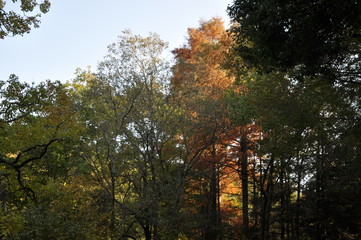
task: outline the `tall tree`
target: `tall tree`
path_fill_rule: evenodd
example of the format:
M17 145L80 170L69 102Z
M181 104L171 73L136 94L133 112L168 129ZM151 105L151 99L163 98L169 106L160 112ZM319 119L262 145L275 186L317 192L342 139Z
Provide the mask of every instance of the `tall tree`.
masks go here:
M237 42L238 53L251 66L256 66L259 74L253 75L253 80L246 83L251 97L244 101L250 103L254 118L262 127L267 141L260 146L273 155L274 174L278 174L283 183L273 184L273 201L280 201L281 209L276 213L285 216L286 205L292 205L296 207L295 215L287 214L296 218L291 231L286 231L287 223L280 221L280 230L282 238L301 238L302 234L318 239L334 238L357 239L357 223L349 218L350 229L345 228L340 220L347 213L336 206L351 204L354 208L359 208L342 196L352 194L348 189L353 188L356 194L358 188L351 184L342 187L345 191L339 195L333 191L335 185L331 176L340 179L347 179L357 173L360 168L353 168L352 174L346 175L341 171L357 164L354 160L359 154L359 142L345 142L346 138L355 138L350 131L358 132L360 119L360 80L359 67L360 37L359 39L360 6L357 1L344 1L341 6L335 1L318 1L298 2L290 1L282 4L276 1L235 1L229 9L230 16L237 25L233 29ZM283 188L288 185L289 191L296 191L297 201L293 202L288 196L283 194L277 195L277 186ZM268 226L264 226L263 237L270 238ZM336 211L320 210L324 207L332 206ZM292 172L295 172L296 179L292 182ZM348 156L336 153L346 151ZM335 173L334 165L339 171ZM285 198L289 202L285 205ZM310 189L306 194L306 188Z
M228 77L226 71L221 68L223 54L227 49L229 41L221 19L215 18L213 20L201 22L199 28L188 28L188 44L173 51L176 57L177 63L174 67L174 76L172 80L172 86L178 91L182 93L187 93L194 102L190 107L189 111L194 112L200 118L205 117L205 123L214 128L225 127L220 125L222 113L215 108L221 109L219 103L215 100L221 98L222 90L231 84L232 79ZM204 171L208 174L199 179L205 178L208 185L209 191L204 191L205 197L201 212L205 219L202 229L204 233L203 239L218 239L220 230L219 187L219 150L215 142L208 150L202 161L204 162L201 166L206 169L199 171ZM219 117L213 114L216 112L220 113ZM214 130L208 133L214 133Z
M221 179L226 177L226 175L222 176L222 172L230 176L236 173L239 177L242 183L242 196L243 234L247 235L249 224L248 203L248 177L248 162L250 142L249 135L249 126L239 127L240 121L232 121L227 117L226 108L223 99L226 90L232 87L235 77L234 73L225 65L230 65L228 58L231 51L232 42L225 29L222 20L218 18L214 18L210 20L201 22L199 28L190 28L188 31L189 36L187 46L173 50L177 61L174 67L174 74L172 85L178 91L182 93L186 93L193 99L194 104L189 106L189 111L193 111L199 117L209 115L205 123L211 128L218 129L217 141L208 149L208 155L204 155L203 159L200 163L199 170L206 173L200 180L199 185L209 188L209 192L204 191L204 194L209 196L208 200L204 201L203 213L207 220L203 229L205 239L222 239L222 234L221 205L225 209L229 207L225 203L221 204L220 199L226 199L226 193L220 194L228 187L221 183ZM198 107L202 104L205 104L204 109ZM224 185L224 190L219 187ZM234 159L238 159L236 165ZM208 183L203 180L207 178ZM231 161L226 158L233 158Z
M117 42L109 46L109 53L99 65L98 73L81 72L73 85L76 95L80 96L78 103L84 113L84 119L89 131L84 143L83 157L89 161L92 167L92 173L105 193L109 219L108 228L110 237L119 238L172 239L177 238L182 229L181 222L184 191L190 170L205 148L204 144L208 144L208 139L199 141L193 138L193 132L205 128L189 113L184 111L185 101L183 96L175 94L169 87L170 77L170 69L167 61L162 57L166 45L155 33L143 38L126 30Z

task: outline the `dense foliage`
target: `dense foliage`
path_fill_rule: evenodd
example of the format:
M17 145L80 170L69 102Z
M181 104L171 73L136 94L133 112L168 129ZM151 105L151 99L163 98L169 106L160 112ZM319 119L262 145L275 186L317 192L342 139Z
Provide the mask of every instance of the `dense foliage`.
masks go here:
M339 6L333 1L289 1L285 4L270 0L258 1L236 1L228 10L235 24L228 32L219 18L200 22L200 27L188 29L187 42L181 47L173 50L174 60L165 58L166 44L155 34L143 37L125 30L117 41L108 47L108 52L95 71L78 69L75 78L66 84L49 81L35 85L23 84L14 74L0 84L0 239L143 239L147 240L198 239L209 240L256 239L359 239L361 230L361 209L359 202L361 195L360 88L358 2L346 1Z

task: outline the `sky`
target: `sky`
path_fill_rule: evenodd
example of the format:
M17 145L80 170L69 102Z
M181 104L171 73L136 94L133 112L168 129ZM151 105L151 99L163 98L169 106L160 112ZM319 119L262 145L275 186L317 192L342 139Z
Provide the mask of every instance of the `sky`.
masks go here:
M20 81L39 83L48 79L53 81L58 80L65 82L74 78L75 69L79 67L84 69L90 65L92 70L96 70L97 63L103 59L107 52L107 46L114 42L123 30L129 29L135 34L146 36L151 32L159 34L162 40L168 42L170 50L183 45L186 41L188 27L197 28L200 20L208 20L214 17L221 17L224 21L227 28L229 24L229 19L226 12L227 7L233 0L101 0L51 0L52 5L49 12L41 17L40 28L34 29L28 34L21 36L10 37L0 40L0 80L7 80L10 74L15 74L19 76Z

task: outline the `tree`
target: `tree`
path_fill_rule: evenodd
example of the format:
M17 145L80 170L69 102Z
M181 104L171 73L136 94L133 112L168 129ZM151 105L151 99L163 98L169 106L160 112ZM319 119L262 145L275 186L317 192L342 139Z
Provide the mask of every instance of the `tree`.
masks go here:
M56 235L80 236L83 232L76 235L80 227L79 218L74 217L71 200L66 201L62 191L71 171L77 171L80 165L76 158L76 148L80 134L83 128L78 123L77 119L78 115L74 108L65 86L57 82L47 82L36 85L21 83L15 75L11 75L9 80L0 82L0 133L1 137L0 158L0 183L2 187L2 195L0 199L0 223L1 227L0 236L5 239L25 239L31 237L44 239ZM60 212L73 224L67 226L60 224L61 220L56 213ZM63 227L71 229L69 232L58 230ZM47 218L47 224L43 224L42 218ZM64 205L58 204L61 197ZM66 215L64 208L69 208ZM10 218L10 223L6 220Z
M262 127L263 140L258 142L256 152L259 157L259 179L258 183L262 198L262 203L260 216L262 220L259 239L272 239L277 231L283 239L294 238L302 238L302 235L318 238L328 238L332 236L346 236L355 237L356 231L346 229L338 218L347 214L341 210L337 212L323 211L322 202L327 202L334 207L338 204L351 204L356 208L348 199L343 198L334 192L335 184L330 175L339 179L348 179L360 170L354 167L351 175L343 175L342 169L357 165L353 159L358 157L359 142L344 142L346 136L353 138L350 130L357 132L359 127L357 118L358 100L349 101L349 93L347 89L337 88L328 82L320 83L317 78L305 78L302 82L290 78L281 72L263 73L249 72L240 83L240 89L248 89L240 94L235 92L230 100L230 109L238 119L244 120L244 116L238 112L243 109L251 121ZM352 188L358 191L356 186L347 185L339 188L348 189ZM349 224L355 228L355 222L354 218L349 218ZM353 191L346 193L346 189L344 195L349 196ZM339 155L335 150L342 152L347 153ZM335 173L335 165L340 170ZM326 200L325 195L331 197ZM327 219L333 219L332 223Z
M193 89L192 92L197 91L198 94L213 98L220 98L223 91L232 84L233 79L223 67L226 56L231 46L231 41L224 27L223 21L219 18L214 18L208 21L200 21L200 28L188 28L188 43L181 48L173 50L177 63L173 68L174 76L172 79L172 86L179 89L177 90Z
M358 207L334 191L335 183L332 179L347 179L360 171L354 167L351 175L344 174L341 169L348 169L356 164L354 160L359 154L359 143L344 140L353 138L359 128L360 90L359 57L360 43L359 39L360 5L355 1L346 1L340 6L337 1L316 1L298 2L290 1L283 3L276 1L235 1L229 9L229 14L236 24L233 29L233 33L236 38L238 54L244 59L249 67L255 67L254 73L244 82L248 92L241 97L240 107L248 109L253 119L261 126L265 137L259 148L263 154L269 153L271 164L267 173L270 177L267 183L272 185L262 194L274 203L268 203L267 216L271 210L277 214L269 216L274 220L265 219L261 237L265 239L272 237L272 229L279 231L282 239L299 238L303 235L319 239L334 238L357 239L355 220L350 218L348 229L344 227L341 220L347 213L341 205ZM344 196L352 195L351 188L358 191L354 184L347 184L342 186ZM331 206L338 211L327 210L322 207ZM284 221L289 218L295 220L289 225ZM294 202L291 197L293 193L297 196ZM270 224L279 220L279 225ZM337 152L348 153L339 155ZM292 207L297 210L292 213Z
M194 191L202 194L193 194L204 201L200 202L199 212L205 219L202 228L203 236L198 236L207 239L221 239L225 233L224 222L233 221L226 215L230 213L222 210L239 207L232 205L232 200L228 201L226 189L233 189L224 184L228 181L222 179L236 175L242 183L242 230L237 230L247 237L249 225L248 169L250 149L253 141L250 137L251 133L255 128L240 121L232 121L226 107L225 92L232 88L236 75L230 66L232 62L228 59L232 52L232 41L224 28L222 20L218 18L214 18L208 21L202 21L199 28L188 28L188 44L173 51L178 63L173 67L174 75L171 86L179 92L188 94L190 99L189 111L194 112L200 119L204 118L208 128L216 130L209 131L209 135L217 132L217 139L207 150L198 164L197 171L201 172L196 178L199 182L199 186L193 185ZM231 234L225 237L232 238Z
M2 39L9 36L22 35L30 32L32 26L36 28L39 27L40 19L40 13L30 16L27 15L28 13L37 12L37 7L39 7L40 12L45 14L49 11L50 5L50 1L46 0L41 2L36 0L20 0L20 9L21 13L17 13L16 11L12 10L6 10L6 1L2 0L0 2L0 39ZM11 1L15 4L18 0Z
M118 194L122 191L120 183L120 175L125 171L121 143L118 138L121 136L125 128L125 120L131 108L131 103L129 106L126 98L119 93L117 93L107 80L103 81L89 70L85 71L78 71L76 79L71 84L72 93L76 101L77 107L82 114L81 121L87 126L87 131L83 138L80 155L91 167L91 175L98 187L97 198L99 202L100 210L99 214L103 220L98 222L96 228L105 234L113 238L124 229L118 225L118 214L120 210L116 203Z
M87 72L80 72L72 87L87 126L88 132L84 140L82 156L89 162L92 168L92 175L103 191L103 208L109 220L104 224L107 228L107 235L116 238L175 239L182 233L182 227L181 222L184 190L188 179L190 169L202 152L207 141L203 143L192 138L193 132L203 128L192 116L184 111L184 100L182 95L175 94L169 87L170 77L169 65L162 55L167 45L155 34L145 37L133 34L129 31L125 31L119 38L117 42L109 46L109 53L99 65L98 73L94 74Z
M30 198L35 199L35 195L34 191L24 185L21 176L21 170L33 162L43 158L51 146L61 142L74 135L71 131L71 125L75 119L75 114L68 99L64 87L59 83L43 83L37 86L30 86L25 83L20 83L15 75L12 75L8 81L2 81L0 84L1 89L0 116L0 129L2 137L2 146L0 152L0 160L1 164L11 168L16 171L18 179L20 185Z
M356 1L352 0L344 1L340 5L339 1L315 1L299 2L291 1L281 2L272 0L256 1L249 1L237 0L228 9L229 14L235 25L232 31L237 39L239 52L251 65L260 67L267 71L274 69L284 70L289 68L298 67L306 74L332 74L329 72L336 72L342 76L349 75L360 77L357 68L353 68L352 75L349 70L339 69L334 66L349 62L352 57L352 64L359 64L360 32L360 20L361 5Z

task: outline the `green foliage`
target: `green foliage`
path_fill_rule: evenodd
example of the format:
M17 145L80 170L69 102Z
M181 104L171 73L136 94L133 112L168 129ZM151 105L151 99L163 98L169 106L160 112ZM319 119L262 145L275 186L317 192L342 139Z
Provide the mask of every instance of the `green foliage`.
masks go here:
M87 134L83 136L82 157L91 165L91 174L96 181L99 188L103 190L102 195L103 200L99 203L102 211L107 217L102 224L112 237L133 236L155 234L172 239L179 235L179 221L180 207L179 203L182 193L186 168L183 164L188 160L179 158L186 150L179 147L179 136L184 125L184 110L176 104L168 85L170 76L169 65L163 54L166 44L154 34L144 38L126 31L115 44L109 45L109 53L99 65L99 71L95 75L89 71L79 71L78 76L73 83L69 84L77 106L82 113L82 119L87 127Z
M251 64L267 71L274 69L279 69L283 70L297 66L305 69L304 73L311 74L327 71L327 69L332 68L335 63L341 63L348 58L349 54L357 54L360 44L360 18L361 6L357 1L349 0L340 2L336 0L312 1L287 1L265 0L260 1L252 0L236 0L228 9L230 17L236 24L232 30L236 37L239 45L238 46L240 55Z
M283 178L289 174L296 174L293 183L279 182L275 181L274 190L270 193L273 197L275 214L274 219L284 218L286 213L293 217L303 219L303 232L315 238L321 238L320 231L325 231L322 237L339 236L336 238L351 237L346 239L353 239L359 228L357 222L359 207L349 196L359 193L357 185L359 181L356 175L360 174L360 168L356 166L360 155L359 141L355 140L359 127L358 120L358 101L349 101L348 90L334 86L328 82L321 82L316 78L304 78L302 82L278 72L273 72L266 74L253 74L251 80L247 81L248 77L239 87L248 89L237 97L237 93L230 93L228 108L233 112L236 120L243 122L244 117L249 116L254 122L262 127L263 138L257 151L261 156L269 154L276 158L274 174L281 174ZM286 198L292 203L291 193L296 190L303 193L303 197L298 196L291 210L282 205L281 210L276 204L285 204ZM351 205L355 212L353 218L349 214ZM291 211L296 210L296 215ZM248 112L243 106L247 106ZM344 216L348 216L347 221ZM313 226L318 226L317 230Z
M270 1L236 1L230 8L231 17L241 24L235 28L239 53L230 48L231 40L227 37L219 19L201 23L201 29L190 29L189 45L174 51L177 57L177 65L171 69L168 59L164 58L165 43L154 33L145 38L126 30L109 49L108 55L100 63L96 72L78 69L76 78L66 85L49 81L36 85L22 84L14 74L6 81L0 81L0 239L200 239L237 239L245 234L250 239L359 239L361 213L358 201L360 193L360 89L358 73L359 60L359 42L354 38L359 28L350 20L355 20L356 3L347 0L336 10L334 1L288 2L284 5ZM32 12L38 4L34 1L22 1L22 11ZM46 0L40 10L46 12L48 7ZM242 220L250 221L245 232ZM3 15L4 1L0 1L0 11ZM305 42L307 31L312 42ZM347 9L351 14L340 19ZM245 61L256 68L246 67ZM248 166L240 168L241 161Z
M62 149L62 160L70 152L69 145L72 140L74 148L75 139L82 130L81 126L76 124L76 114L70 102L64 86L57 82L52 83L48 82L30 86L30 85L20 82L16 76L11 76L9 80L0 82L1 89L0 96L1 100L0 105L0 132L1 136L0 160L1 166L13 171L11 175L15 176L19 185L31 199L36 200L35 192L29 187L36 178L32 177L40 172L38 180L40 181L42 173L51 175L55 177L60 174L57 171L61 169L53 170L49 167L42 165L43 160L50 162L60 158L56 150ZM63 165L66 173L67 164L58 162L58 165ZM47 155L51 151L53 156Z
M229 14L236 24L232 30L237 42L238 55L251 66L255 67L257 73L250 80L249 73L240 73L239 88L243 90L239 96L235 93L230 94L230 109L241 122L246 115L262 128L263 140L259 141L258 154L264 155L261 165L269 176L267 182L260 180L262 196L265 202L262 210L271 212L262 215L262 238L272 238L271 231L277 231L283 238L298 239L310 237L314 239L357 239L360 227L356 220L359 216L359 207L349 196L359 194L358 181L356 175L360 174L360 168L356 167L360 153L359 141L355 139L360 129L360 86L359 61L360 5L355 1L345 1L341 4L337 1L290 1L282 2L270 0L260 1L241 1L236 1L229 8ZM348 206L354 209L354 216L350 216ZM283 219L293 219L291 224ZM237 116L237 109L241 110Z
M20 239L19 233L23 230L24 227L26 222L22 215L16 212L11 212L7 214L5 214L2 212L0 212L1 213L0 220L0 226L1 224L0 232L1 236L2 236L6 239Z
M26 15L29 13L35 13L39 11L35 7L38 7L40 12L45 14L49 11L50 7L50 1L46 0L40 3L36 0L20 0L20 8L21 14L16 10L7 10L6 5L6 1L2 0L0 2L0 39L2 39L9 36L22 35L30 32L32 26L36 28L39 27L41 14L40 13L30 16ZM12 0L12 7L19 1L17 0Z

